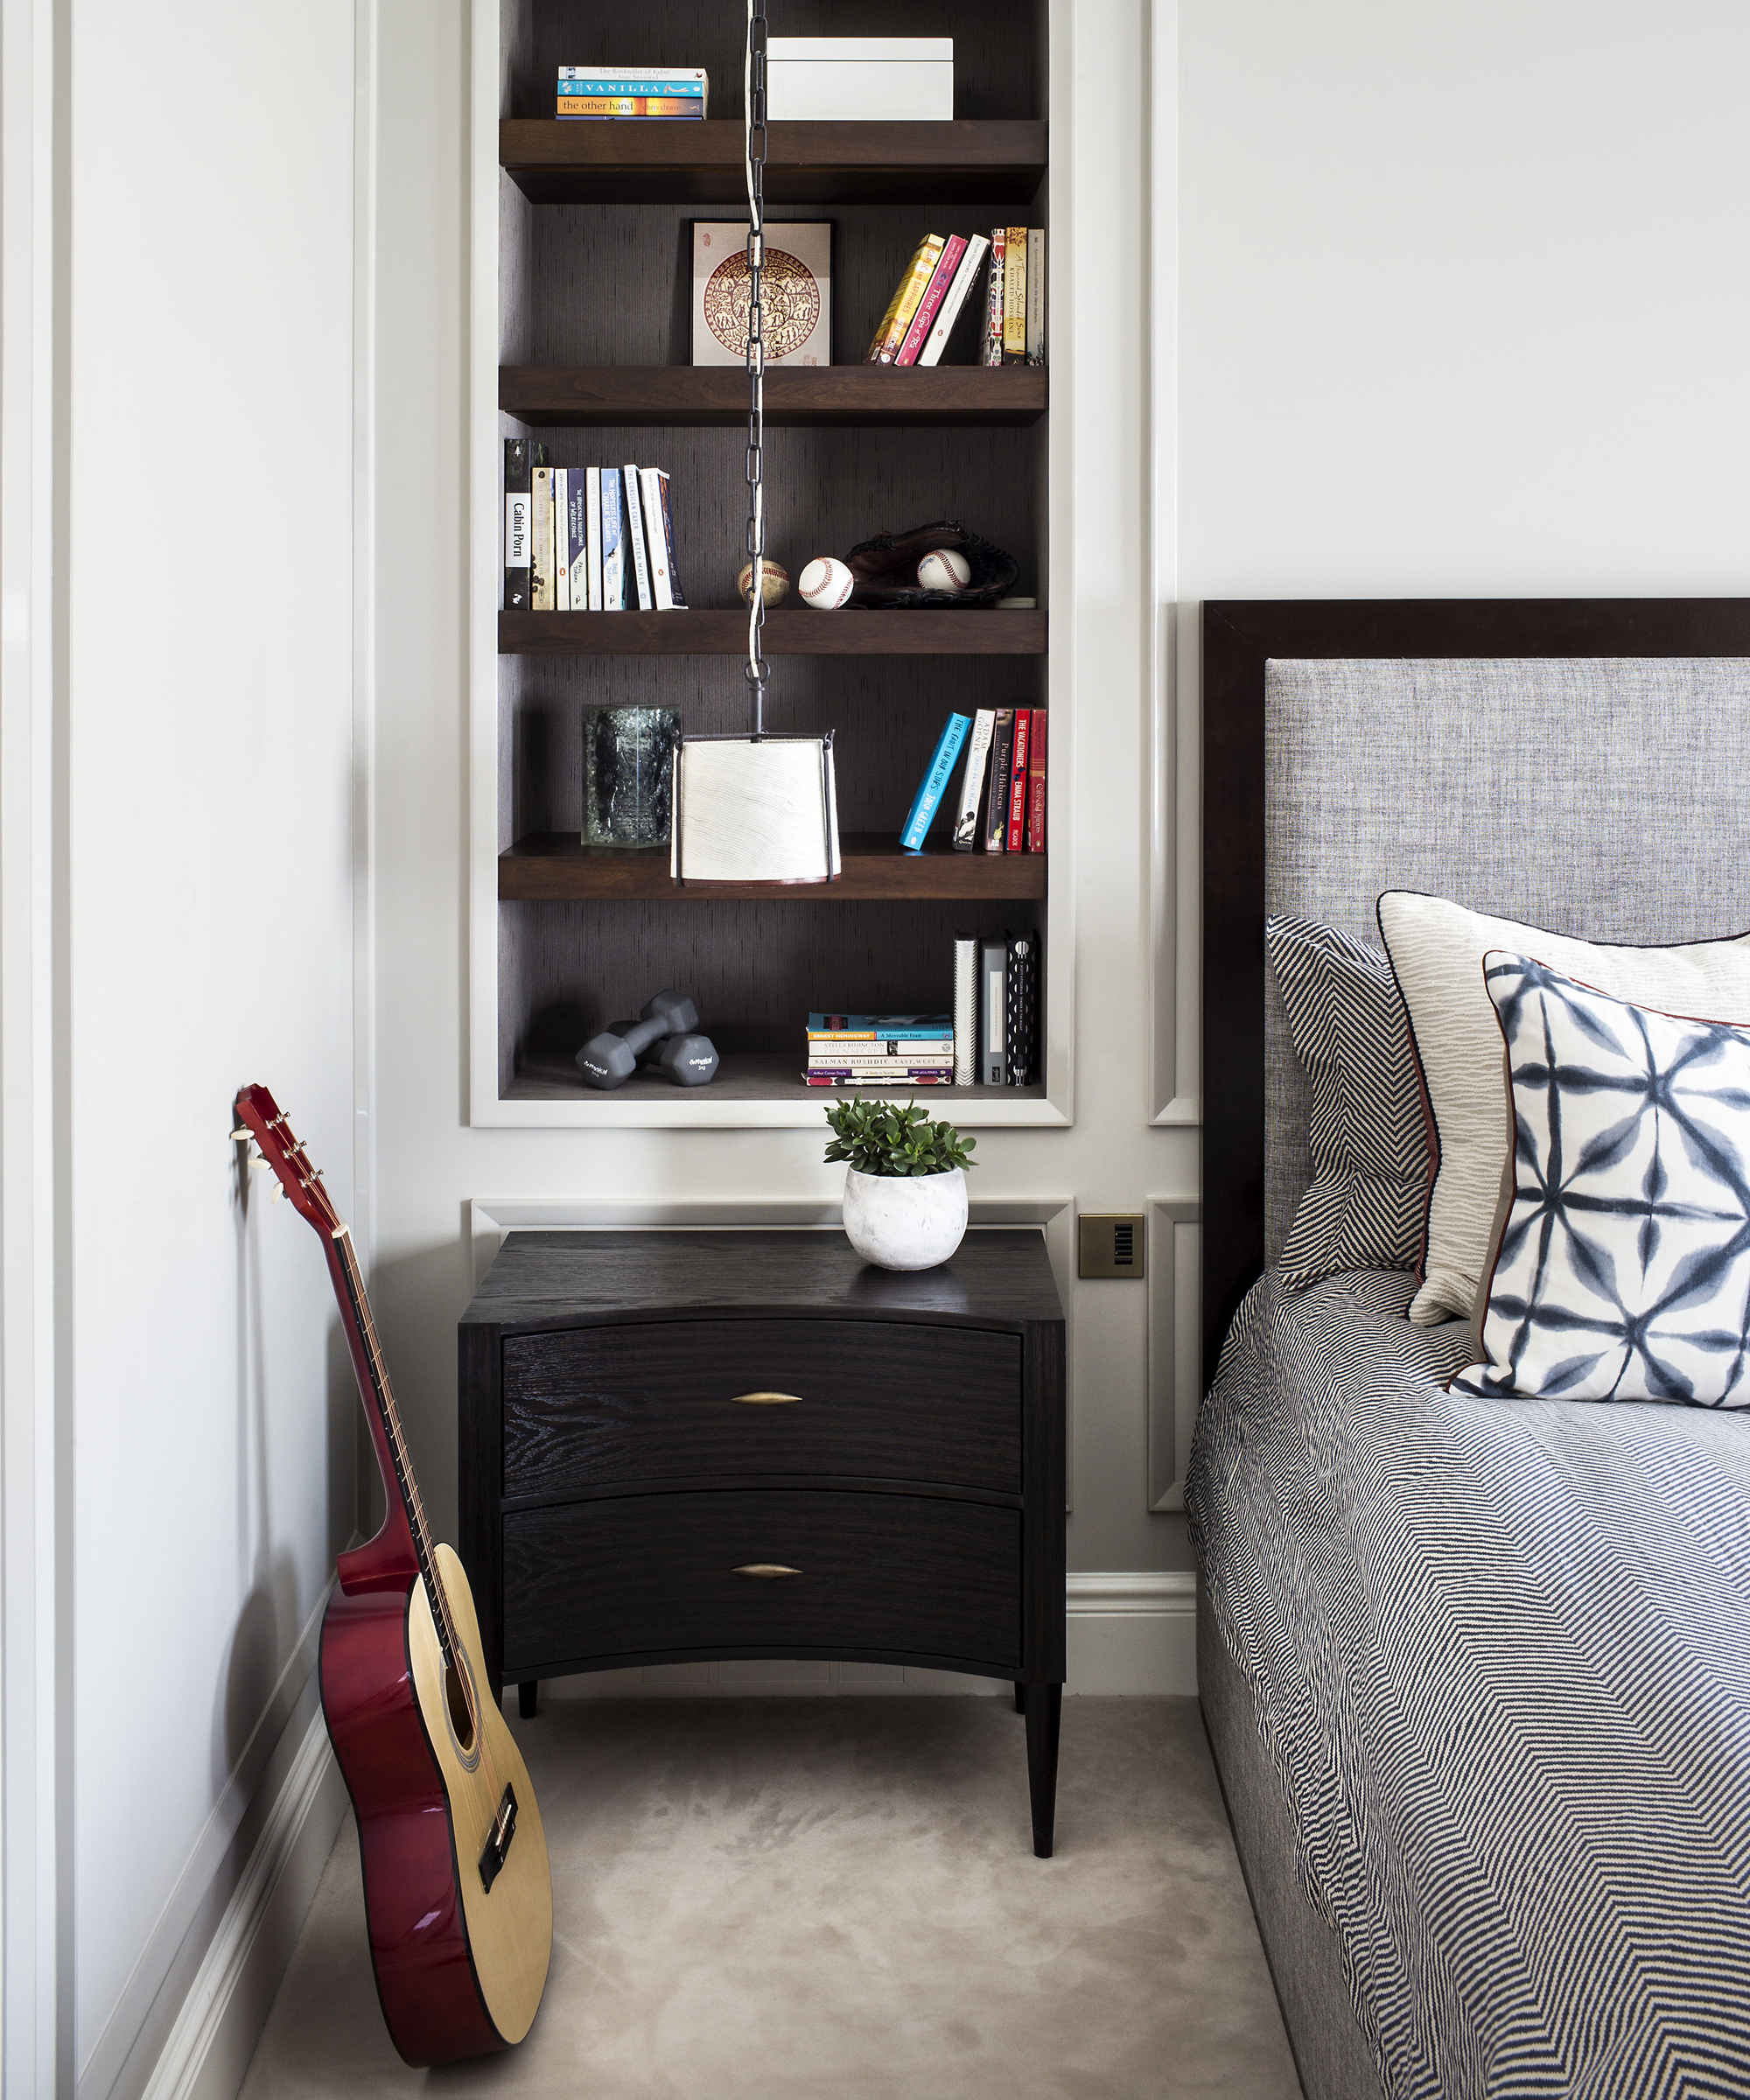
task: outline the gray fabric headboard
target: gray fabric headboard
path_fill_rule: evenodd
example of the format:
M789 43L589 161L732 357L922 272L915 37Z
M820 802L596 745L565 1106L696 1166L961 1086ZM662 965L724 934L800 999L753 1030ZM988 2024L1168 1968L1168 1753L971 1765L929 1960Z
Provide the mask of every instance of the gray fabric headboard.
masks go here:
M1750 928L1750 663L1739 658L1597 657L1270 658L1265 665L1264 908L1316 920L1378 944L1374 900L1384 888L1418 889L1569 934L1617 942L1660 943L1741 933ZM1266 1253L1274 1258L1306 1181L1305 1087L1272 981L1265 991L1264 1221Z

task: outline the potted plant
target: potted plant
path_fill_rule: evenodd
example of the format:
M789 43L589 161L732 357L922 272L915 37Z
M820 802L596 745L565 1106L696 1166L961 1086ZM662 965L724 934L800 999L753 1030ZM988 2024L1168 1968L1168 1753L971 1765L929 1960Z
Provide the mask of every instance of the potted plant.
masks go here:
M968 1204L964 1173L976 1139L964 1138L947 1121L931 1121L914 1102L903 1107L872 1100L848 1100L825 1108L833 1136L824 1154L827 1163L846 1162L844 1227L853 1248L866 1262L893 1270L930 1268L947 1260L958 1246L967 1227Z

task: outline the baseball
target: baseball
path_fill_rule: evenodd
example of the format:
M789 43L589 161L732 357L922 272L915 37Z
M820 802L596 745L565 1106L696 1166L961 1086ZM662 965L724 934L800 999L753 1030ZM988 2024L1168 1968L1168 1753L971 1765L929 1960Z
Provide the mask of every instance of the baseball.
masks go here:
M790 578L783 567L768 557L762 557L762 592L765 604L770 607L780 602L790 588ZM745 604L751 601L752 565L751 561L743 565L737 578L738 593Z
M856 581L845 564L833 557L818 557L809 562L799 576L797 587L803 600L814 609L830 610L841 608L850 597Z
M925 589L946 592L959 592L968 587L971 579L970 565L963 554L956 549L944 549L927 553L920 562L917 573L918 584Z

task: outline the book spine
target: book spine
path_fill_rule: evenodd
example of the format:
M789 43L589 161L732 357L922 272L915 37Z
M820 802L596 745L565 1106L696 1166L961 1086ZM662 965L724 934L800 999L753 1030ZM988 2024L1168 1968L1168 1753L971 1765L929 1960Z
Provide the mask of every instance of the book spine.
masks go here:
M1022 851L1027 791L1027 757L1032 710L1018 708L1015 712L1014 736L1007 795L1007 823L1005 850L1012 854Z
M1006 229L998 228L992 230L987 288L984 342L981 361L986 366L999 366L1003 360L1003 322L1005 292Z
M979 1052L977 1078L980 1084L1001 1086L1006 1082L1006 943L1000 940L981 942L979 948Z
M956 934L954 943L955 1082L959 1085L975 1084L977 1063L977 987L978 947L976 936Z
M620 472L618 468L606 467L601 470L602 570L603 610L623 610L625 602L624 537Z
M582 91L598 87L618 91L647 92L660 88L662 92L704 94L708 88L709 73L701 67L629 67L605 65L601 66L559 66L556 72L560 92Z
M570 495L571 477L570 470L559 468L553 471L555 546L554 550L555 610L568 611L572 607L570 590Z
M953 1054L944 1057L875 1060L865 1063L811 1060L808 1068L811 1076L835 1076L877 1079L938 1074L953 1070Z
M892 1077L865 1078L804 1075L804 1084L812 1087L900 1087L947 1086L954 1083L951 1070L930 1074L914 1074L902 1077L897 1074Z
M1024 363L1026 360L1026 333L1027 228L1010 227L1006 231L1006 243L1003 327L1003 363Z
M654 606L657 610L670 609L673 602L661 518L661 498L657 469L647 467L640 470L640 494Z
M512 438L504 440L504 574L503 608L508 611L528 611L531 546L531 474L528 439Z
M1026 849L1029 853L1043 853L1046 850L1046 778L1048 715L1046 710L1034 710L1031 719L1028 761L1028 794Z
M553 469L538 466L531 472L532 538L530 589L530 606L533 611L553 611L556 607L554 553Z
M919 245L872 341L865 361L889 364L892 363L913 318L934 271L945 242L942 236L928 235Z
M568 517L565 553L569 560L569 602L571 610L584 610L587 606L587 533L584 471L570 470L568 480Z
M944 794L956 760L970 724L970 718L951 712L907 818L900 842L904 850L921 851L934 816Z
M1029 366L1042 367L1046 364L1046 312L1045 229L1028 229L1026 360Z
M640 488L640 471L634 464L627 463L622 472L627 513L627 537L630 546L639 610L653 610L654 603L646 547Z
M940 361L962 312L966 309L967 303L990 243L984 235L974 235L967 242L961 263L917 361L921 367L935 367Z
M558 95L556 116L562 119L654 119L675 121L701 121L705 114L702 97L682 96Z
M688 609L679 578L676 556L676 539L670 488L670 477L667 470L656 470L662 535L665 553L671 606L675 609Z
M1039 949L1036 935L1026 934L1007 940L1005 999L1006 1015L1006 1084L1016 1086L1026 1085L1034 1078Z
M914 1062L928 1062L951 1057L956 1046L951 1035L922 1040L836 1040L808 1035L809 1062L823 1068L871 1064L902 1058Z
M948 238L934 270L910 323L894 361L898 367L916 364L956 276L968 244L963 237L956 235Z
M981 709L976 710L967 746L967 759L962 783L961 794L952 835L953 849L970 852L976 845L978 812L995 724L995 710Z
M1004 851L1007 829L1007 792L1012 757L1015 710L1000 708L996 713L989 765L988 790L984 799L983 849L989 852Z

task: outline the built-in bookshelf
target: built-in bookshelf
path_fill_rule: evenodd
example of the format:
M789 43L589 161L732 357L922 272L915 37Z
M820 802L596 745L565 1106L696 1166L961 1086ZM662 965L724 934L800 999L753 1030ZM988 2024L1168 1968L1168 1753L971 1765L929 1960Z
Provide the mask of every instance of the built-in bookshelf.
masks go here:
M1046 368L980 366L976 321L965 321L939 367L896 370L862 363L868 338L920 237L1023 222L1048 228L1053 44L1068 42L1065 0L774 0L774 34L954 36L957 108L953 123L774 123L765 184L772 235L787 216L833 220L833 365L771 370L766 383L767 550L790 571L876 535L949 516L1014 555L1032 609L808 612L792 598L766 620L769 727L834 735L844 872L831 885L678 886L664 853L602 852L580 844L583 702L677 705L688 732L736 731L746 720L746 616L734 594L745 522L745 374L690 365L690 220L742 215L740 10L706 0L654 0L635 10L575 0L486 0L475 9L471 657L472 1113L475 1123L546 1126L816 1124L823 1096L801 1083L807 1012L948 1010L955 934L1044 934L1043 1078L1032 1088L931 1089L919 1098L971 1126L1068 1120L1074 966L1068 884L1074 731L1067 653L1052 649L1053 546L1063 542L1051 396L1073 354L1073 314L1051 298ZM501 608L501 439L538 434L556 466L648 463L669 471L684 612L505 612ZM898 830L948 711L1012 705L1050 709L1049 855L899 849ZM585 1088L570 1060L584 1040L668 984L691 995L724 1061L710 1087L686 1091L642 1074L611 1095ZM558 64L704 65L710 74L710 121L661 124L560 122L550 113ZM1068 280L1052 243L1052 291Z

